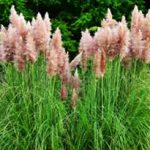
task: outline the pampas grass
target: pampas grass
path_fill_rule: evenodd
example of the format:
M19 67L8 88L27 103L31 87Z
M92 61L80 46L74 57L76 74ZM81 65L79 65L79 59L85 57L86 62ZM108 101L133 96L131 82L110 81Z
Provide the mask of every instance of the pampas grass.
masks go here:
M150 70L149 61L149 39L148 28L143 26L143 23L148 24L149 13L145 16L135 7L132 16L131 28L129 31L124 16L121 22L114 20L109 9L106 18L102 22L102 28L97 31L94 36L91 36L89 31L82 32L82 36L79 45L79 53L70 63L68 54L63 47L63 43L61 39L61 31L57 28L51 38L51 24L47 13L44 19L38 13L37 18L30 22L26 22L21 13L19 16L12 6L10 19L11 23L8 28L1 27L0 50L0 55L1 65L3 72L3 77L0 83L0 149L7 150L15 149L24 150L31 149L44 150L48 149L57 150L85 150L89 149L104 150L106 149L111 150L120 149L127 150L131 149L136 150L146 150L150 149Z

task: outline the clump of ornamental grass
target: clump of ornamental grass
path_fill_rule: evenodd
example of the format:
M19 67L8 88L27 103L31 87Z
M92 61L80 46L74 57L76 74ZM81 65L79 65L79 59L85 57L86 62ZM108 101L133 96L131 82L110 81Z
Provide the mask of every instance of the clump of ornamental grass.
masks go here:
M0 83L0 141L0 148L5 149L68 149L74 150L98 149L122 149L126 150L131 149L150 149L150 92L150 79L149 64L150 58L149 47L150 31L148 25L150 21L149 11L145 17L136 5L132 13L131 30L128 27L124 16L119 23L114 19L109 9L105 19L101 22L101 28L92 36L88 30L83 31L79 46L79 53L70 63L68 54L63 46L63 42L61 36L61 32L58 27L53 34L51 31L51 24L47 12L44 18L38 13L37 17L30 22L26 22L22 14L17 14L14 7L11 7L10 24L7 28L2 26L0 32L0 57L1 63L4 73L3 79Z

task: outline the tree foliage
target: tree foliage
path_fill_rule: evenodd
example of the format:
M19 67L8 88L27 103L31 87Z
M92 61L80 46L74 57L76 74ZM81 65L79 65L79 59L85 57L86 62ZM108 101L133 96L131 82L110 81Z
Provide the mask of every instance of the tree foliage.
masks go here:
M39 12L43 15L47 12L49 13L51 20L52 18L53 27L53 31L58 25L61 30L63 34L63 37L64 45L68 51L72 52L76 52L78 48L78 44L77 43L79 40L81 31L86 29L87 28L92 29L96 29L95 26L100 26L100 23L102 19L105 15L108 7L109 8L110 8L114 17L116 20L120 20L122 15L126 15L125 16L129 22L130 18L132 8L133 10L134 5L137 5L142 12L146 12L147 8L147 6L149 2L144 0L121 0L123 1L117 0L86 0L82 1L78 0L16 0L1 0L0 3L0 23L5 24L5 25L8 23L9 13L11 5L15 5L18 12L22 12L25 15L26 19L30 19L31 17Z

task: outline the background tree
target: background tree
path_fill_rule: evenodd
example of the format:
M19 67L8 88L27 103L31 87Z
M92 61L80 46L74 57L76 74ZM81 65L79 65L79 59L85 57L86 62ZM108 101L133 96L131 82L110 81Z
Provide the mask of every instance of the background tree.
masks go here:
M145 13L147 10L149 5L149 1L141 0L121 0L123 1L117 0L93 0L86 0L82 1L78 0L16 0L1 0L0 3L0 24L8 25L8 22L10 10L11 5L15 5L18 12L22 12L25 16L29 20L39 12L43 15L47 12L49 13L50 17L52 20L52 24L53 30L55 30L57 26L61 29L65 48L70 52L71 56L74 56L78 49L78 41L79 41L81 34L80 36L81 31L86 29L87 27L91 32L95 31L97 26L100 26L100 23L102 19L105 15L108 7L109 8L110 8L112 12L113 16L116 20L120 20L122 15L126 15L125 16L129 22L130 21L130 17L131 13L130 13L136 4L139 8L141 10Z

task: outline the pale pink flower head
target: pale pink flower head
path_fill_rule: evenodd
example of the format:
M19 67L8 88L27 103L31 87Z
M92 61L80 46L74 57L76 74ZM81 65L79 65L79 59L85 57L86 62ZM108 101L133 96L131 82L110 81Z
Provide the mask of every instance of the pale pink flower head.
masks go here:
M62 74L63 70L62 68L64 67L65 61L64 62L65 58L65 51L62 46L61 35L61 33L59 29L57 28L55 32L52 37L52 39L50 45L50 49L47 53L47 66L48 74L50 74L54 75L58 73L58 74Z
M101 24L102 27L110 27L111 28L115 26L116 24L117 26L117 21L113 19L112 14L110 9L108 9L107 12L106 19L103 19L102 23Z
M142 32L139 30L138 32L134 34L133 32L131 35L131 48L132 56L137 59L141 59L142 58L142 54L144 49L144 41L142 40L143 36L142 38Z
M20 22L18 30L20 34L24 39L25 37L26 36L28 31L27 26L27 24L24 17L22 13L21 13L19 17L19 20Z
M90 56L94 55L95 51L96 53L97 47L96 43L94 39L90 34L89 30L87 28L85 32L82 32L82 36L80 42L79 51L85 53L86 57L90 57Z
M27 61L29 60L30 61L33 63L36 61L38 54L38 52L36 48L35 41L34 40L31 32L28 32L26 39L26 46L25 44L26 48L26 52L25 53Z
M58 69L59 75L61 79L64 83L68 83L70 80L71 75L69 63L69 59L68 52L67 54L63 48L62 51L58 57L58 63L59 71Z
M15 27L18 33L19 33L24 39L27 33L27 27L26 22L22 13L19 15L17 13L14 7L15 6L12 6L11 11L10 17L8 18L10 18L10 22L11 22L13 27Z
M88 59L93 57L98 48L95 40L90 34L89 30L84 31L86 32L82 32L82 36L80 40L79 47L79 52L82 53L82 59L81 63L83 68L86 70L87 64L86 64Z
M68 53L65 52L65 50L62 45L61 33L58 27L53 35L51 42L50 49L54 50L54 52L57 57L57 72L59 75L61 79L64 83L69 82L70 78L71 75L70 70L69 60Z
M143 22L144 22L143 25L144 23L143 28L143 38L145 39L150 38L150 11L149 9L148 13L147 13L145 18Z
M51 33L51 24L49 16L50 15L46 12L44 19L44 22L47 29L47 32Z
M78 91L80 87L80 83L81 83L78 72L78 70L76 69L74 74L75 75L71 77L71 83L72 87Z
M20 24L20 18L15 9L14 5L12 5L11 9L11 13L9 18L11 23L14 25L12 26L16 26L14 27L19 28Z
M55 49L56 51L60 51L62 48L62 44L61 33L59 28L58 27L53 35L51 42L51 47Z
M140 29L144 26L143 25L144 16L141 11L139 11L137 6L135 6L133 12L132 10L131 24L131 32L138 32L140 30L142 30Z
M143 51L142 60L144 60L145 63L150 63L150 39L148 38L146 39L144 45L145 43Z
M100 76L103 77L105 72L105 67L106 55L103 49L100 50L100 48L96 53L94 59L93 67L95 74L96 78L99 78Z
M68 92L66 86L66 84L62 83L61 86L61 97L62 99L66 99L68 96Z
M3 43L4 39L6 38L6 34L7 30L2 26L1 25L0 32L0 62L5 62L6 60L5 59L6 55L5 57L6 54L5 49Z
M5 52L4 48L2 44L3 40L3 34L0 30L0 62L4 62L5 60Z
M118 25L118 43L119 41L118 45L119 43L120 55L121 59L122 59L127 55L129 51L130 41L130 33L128 28L127 25L126 21L124 16L123 16L121 21Z
M72 69L72 70L76 68L78 64L79 65L81 63L82 57L82 52L80 52L70 63L70 69Z
M38 50L40 50L45 54L48 48L49 48L50 36L50 32L48 32L47 26L42 18L40 12L39 14L38 12L37 17L35 21L34 20L32 21L33 31L34 40L35 40L37 47Z
M5 53L5 60L9 62L12 62L14 59L14 57L16 49L15 45L18 39L18 34L15 28L13 28L11 24L8 26L8 30L5 30L5 29L2 31L3 33L2 48L3 46Z
M79 75L78 74L78 70L76 69L73 77L72 78L71 82L73 87L72 98L72 108L75 109L76 108L76 104L79 93L80 83Z
M25 56L25 46L23 40L24 39L20 36L18 39L18 40L15 44L16 49L15 54L15 60L14 58L15 64L16 66L19 71L23 71L25 68L26 57Z
M58 72L58 57L56 52L55 49L52 48L48 53L47 51L47 72L49 76L53 76L57 74Z
M98 48L103 49L106 51L110 48L113 38L114 38L112 33L112 29L109 27L105 27L107 28L102 28L98 30L95 34L94 38L97 43L98 47Z

